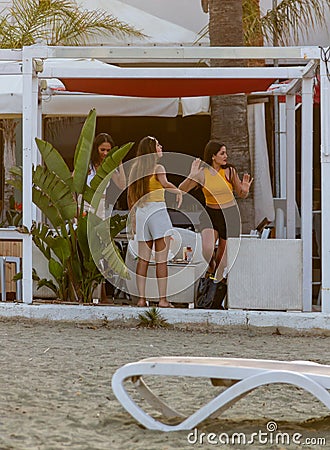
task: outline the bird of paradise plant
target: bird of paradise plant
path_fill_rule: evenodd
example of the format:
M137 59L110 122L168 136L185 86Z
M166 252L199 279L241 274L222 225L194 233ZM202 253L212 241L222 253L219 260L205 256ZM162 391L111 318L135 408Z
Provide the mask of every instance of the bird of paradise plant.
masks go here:
M30 231L34 242L48 260L48 269L54 280L40 278L34 272L34 279L38 281L38 287L46 286L52 290L60 300L67 301L90 302L95 288L104 278L99 269L98 261L106 258L107 266L123 277L127 276L126 267L116 247L113 243L113 239L126 224L126 216L114 216L105 221L91 211L84 215L84 203L88 202L97 212L101 189L104 184L131 148L134 143L128 143L114 150L103 162L97 171L89 187L86 183L96 124L96 110L91 110L84 124L75 150L74 167L73 175L59 152L50 143L36 138L37 146L42 156L44 164L33 169L33 179L32 195L33 201L42 212L48 221L38 223L34 223ZM14 167L12 172L15 176L15 188L21 187L22 168ZM88 235L88 221L92 224L93 233ZM96 250L92 255L91 246Z

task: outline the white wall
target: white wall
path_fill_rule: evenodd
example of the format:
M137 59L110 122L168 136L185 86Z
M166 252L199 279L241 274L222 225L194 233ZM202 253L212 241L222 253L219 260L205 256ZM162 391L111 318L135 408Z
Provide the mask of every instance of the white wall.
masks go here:
M177 15L190 17L190 10L180 6L176 8L171 8L172 16L171 20L167 20L164 16L168 17L168 13L163 16L160 10L154 15L146 9L141 9L131 5L124 1L114 0L77 0L77 3L83 7L90 10L97 9L103 10L115 16L120 20L129 24L142 31L147 37L142 39L131 37L120 38L113 36L99 36L95 39L90 41L91 44L96 42L106 45L123 45L127 44L134 45L148 45L152 44L171 45L191 45L198 40L198 32L178 24L172 19Z
M149 13L166 20L193 31L197 33L208 23L208 14L206 14L202 11L201 2L200 0L151 0L122 0L122 2L143 10Z

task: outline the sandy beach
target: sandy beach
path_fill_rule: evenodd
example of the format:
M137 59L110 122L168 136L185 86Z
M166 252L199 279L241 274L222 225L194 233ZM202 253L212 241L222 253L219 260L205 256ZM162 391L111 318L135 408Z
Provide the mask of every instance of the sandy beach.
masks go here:
M166 329L137 329L134 320L123 325L110 322L76 323L42 321L19 319L1 319L1 353L2 368L0 388L1 415L0 422L0 450L26 450L30 449L47 450L63 449L82 450L111 450L115 449L138 450L161 450L203 448L237 449L242 448L293 449L302 447L292 443L288 446L279 444L223 445L195 444L187 439L189 432L164 433L145 430L123 409L114 396L111 389L111 378L115 370L122 365L145 357L175 355L265 358L285 360L303 359L330 364L330 336L314 332L306 334L270 329L266 330L200 325L180 325ZM268 421L276 422L278 429L289 434L300 433L303 441L306 437L326 438L327 444L304 445L304 448L330 448L330 411L305 391L284 385L275 385L258 389L234 405L219 418L205 421L198 429L198 433L228 433L239 432L248 435L259 430L265 431ZM168 378L159 381L159 391L163 396L184 411L192 411L197 404L202 404L213 396L215 388L206 380L194 380Z

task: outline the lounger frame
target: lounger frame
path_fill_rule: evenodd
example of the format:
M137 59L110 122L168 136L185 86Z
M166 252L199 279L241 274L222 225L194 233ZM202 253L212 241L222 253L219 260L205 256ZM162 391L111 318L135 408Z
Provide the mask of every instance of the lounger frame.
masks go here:
M247 394L260 386L277 383L283 383L296 386L310 393L330 409L330 365L323 365L307 361L285 361L227 358L171 357L161 357L144 359L137 362L127 364L117 370L112 379L112 388L115 395L124 408L139 422L147 428L153 430L167 431L191 430L207 418L215 418ZM212 384L225 386L227 388L187 418L169 406L153 393L144 381L143 376L205 377L211 379ZM125 382L130 379L143 398L166 418L182 418L181 424L173 425L164 423L152 417L146 412L134 401L125 388Z

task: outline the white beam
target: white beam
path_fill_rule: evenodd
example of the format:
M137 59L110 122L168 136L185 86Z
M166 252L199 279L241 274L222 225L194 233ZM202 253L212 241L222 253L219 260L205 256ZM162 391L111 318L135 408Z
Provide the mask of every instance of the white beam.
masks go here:
M296 239L296 211L295 207L296 201L295 202L296 190L296 181L295 177L296 173L296 161L295 154L296 150L295 127L295 102L296 96L291 94L286 96L286 153L286 210L287 208L286 215L287 219L286 226L286 235L287 239Z
M11 49L0 49L0 60L7 61L22 61L22 52L21 50Z
M198 60L205 59L266 59L308 59L319 58L319 51L318 47L200 47L196 46L186 47L146 47L142 46L136 47L123 47L125 46L109 47L105 46L99 47L61 47L49 47L49 56L53 58L81 58L83 54L83 58L110 59L123 59L153 60L172 59L183 60L187 59L190 60L194 59Z
M274 79L283 79L302 78L304 71L304 66L286 67L258 67L210 68L128 68L115 68L105 64L104 67L93 68L89 67L77 69L71 68L69 62L60 66L45 65L44 69L40 75L41 78L106 78L119 79L128 78L133 79L146 78L167 79L178 78L185 79L189 78L198 79L248 79L252 78L263 79L267 78Z
M312 209L313 187L313 78L307 78L302 80L302 112L301 131L302 135L301 140L301 235L303 246L303 311L312 311Z

